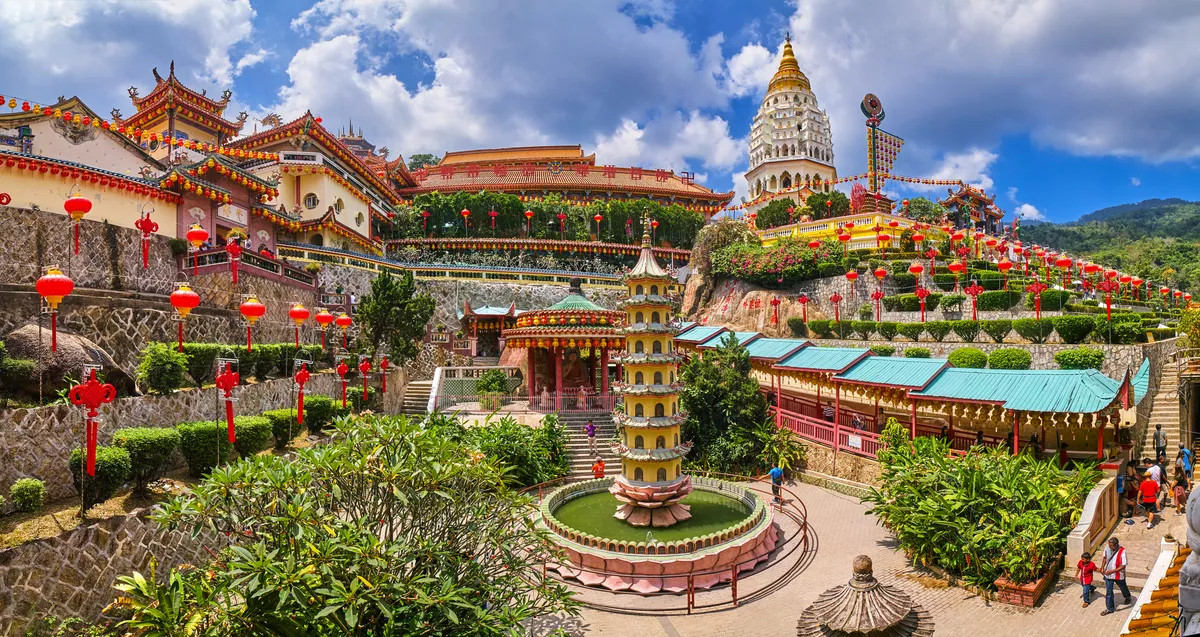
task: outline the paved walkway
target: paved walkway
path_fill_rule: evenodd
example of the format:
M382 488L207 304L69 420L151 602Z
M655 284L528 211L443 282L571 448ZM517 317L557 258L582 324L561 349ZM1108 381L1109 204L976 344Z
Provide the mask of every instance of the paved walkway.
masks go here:
M797 619L822 591L850 580L852 558L860 553L871 556L877 578L902 588L934 615L937 635L1007 635L1068 637L1076 635L1094 637L1119 635L1128 614L1128 607L1120 606L1117 613L1102 618L1103 598L1082 609L1079 584L1072 580L1073 566L1053 587L1037 609L1029 610L987 601L969 592L918 576L901 552L896 551L891 535L865 513L867 507L854 498L804 484L790 487L805 502L816 541L816 550L805 570L781 590L768 597L725 611L698 615L632 616L585 609L580 618L563 620L547 617L531 624L531 635L547 635L560 627L573 636L634 635L638 637L779 637L795 635ZM1133 554L1130 561L1154 560L1154 556ZM1137 538L1138 550L1152 538L1148 534ZM638 603L634 597L620 597L622 603ZM1144 530L1144 519L1139 519L1138 528ZM1129 527L1121 526L1119 533L1124 534ZM1152 534L1161 535L1157 526Z

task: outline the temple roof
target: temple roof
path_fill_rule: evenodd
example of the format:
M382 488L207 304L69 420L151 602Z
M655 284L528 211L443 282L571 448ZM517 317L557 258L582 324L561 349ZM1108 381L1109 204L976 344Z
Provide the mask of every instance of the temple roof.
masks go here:
M650 235L651 227L648 221L647 214L643 212L643 235L639 257L637 264L623 277L627 280L656 279L672 279L671 275L658 263L653 253Z
M566 163L586 163L594 166L595 154L584 155L581 145L551 145L547 146L533 146L486 149L446 152L438 166L477 163L514 162L518 163L560 161Z
M1101 411L1119 399L1123 384L1095 370L1019 370L948 368L939 373L927 386L910 395L917 398L990 403L1000 404L1006 409L1018 411L1088 413Z
M0 123L7 127L15 128L37 121L52 119L53 115L46 115L45 110L77 113L88 117L94 122L104 122L106 121L76 96L71 96L51 105L40 105L41 109L32 109L27 112L19 109L11 113L0 113ZM102 135L106 135L117 140L126 148L137 155L153 168L161 170L164 166L160 161L152 156L142 147L127 136L117 132L116 125L96 127Z
M948 208L955 205L969 208L974 211L982 209L990 216L1001 218L1006 214L994 203L994 197L990 197L981 190L966 184L961 184L957 192L947 188L948 195L946 199L941 200L937 202L944 207Z
M1147 582L1147 587L1153 587L1148 602L1143 602L1145 591L1138 598L1139 605L1135 611L1136 617L1128 620L1128 634L1143 637L1170 637L1177 634L1176 627L1176 620L1179 613L1179 573L1191 550L1188 546L1182 546L1172 560L1161 579L1156 582Z
M801 637L835 637L857 635L870 635L874 637L931 637L934 633L934 623L930 613L914 603L909 595L897 587L880 583L874 578L872 563L869 557L860 554L853 560L853 576L848 584L825 590L803 613L799 621L797 634Z
M847 369L864 357L868 357L872 355L870 350L865 348L850 348L809 346L801 349L794 354L776 364L776 368L783 370L791 370L825 372L841 372Z
M782 57L777 71L771 80L768 87L768 93L781 90L794 89L810 90L810 84L808 79L800 69L799 65L794 55L789 36L785 41Z
M457 310L457 317L461 319L468 316L489 317L515 317L527 311L515 308L515 302L505 307L494 307L486 304L480 307L472 308L468 302L464 300L462 308Z
M949 367L946 359L923 358L902 358L879 356L867 356L848 369L834 376L835 380L848 382L911 388L921 388L927 385L943 370Z
M114 120L128 127L138 127L162 117L162 108L175 108L178 115L203 127L230 135L236 135L242 128L246 120L244 112L236 121L227 120L223 114L233 94L228 90L224 91L220 100L214 100L208 97L202 92L198 92L184 86L176 77L172 60L168 77L164 79L154 67L153 72L156 82L155 86L145 97L138 97L136 88L131 87L129 91L130 99L138 112L128 118L121 119L114 116Z

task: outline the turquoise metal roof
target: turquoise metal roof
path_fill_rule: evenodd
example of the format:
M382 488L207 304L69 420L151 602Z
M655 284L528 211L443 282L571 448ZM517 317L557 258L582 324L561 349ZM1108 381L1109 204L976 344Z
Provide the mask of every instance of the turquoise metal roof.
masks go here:
M685 332L693 327L698 324L693 321L682 321L680 324L680 333Z
M759 338L746 345L750 358L764 359L774 362L785 356L790 354L796 349L809 342L805 340L799 339Z
M737 340L738 344L743 346L762 335L757 332L731 332ZM712 338L699 345L700 348L711 349L715 349L721 346L727 338L724 334L717 338Z
M1147 357L1142 363L1137 372L1132 379L1131 383L1134 393L1134 404L1139 404L1147 396L1150 376L1150 362Z
M474 315L481 316L507 316L511 308L509 307L496 307L486 305L476 308L471 308ZM462 319L465 313L460 308L457 312L458 319ZM525 310L516 309L513 314L514 317L522 314Z
M845 369L852 364L859 358L869 353L870 349L862 348L848 348L811 346L800 350L785 360L775 364L779 369L793 369L813 371L829 371L838 372Z
M939 373L946 365L947 359L898 358L881 356L868 356L847 370L833 377L838 380L914 388L923 387Z
M722 332L727 331L726 328L719 326L695 326L690 329L675 336L676 341L692 344L697 344L705 341Z
M914 397L970 401L981 401L1001 404L1007 409L1021 411L1091 413L1096 412L1112 404L1118 393L1121 383L1095 370L1011 370L948 368L936 376L925 389L910 394Z

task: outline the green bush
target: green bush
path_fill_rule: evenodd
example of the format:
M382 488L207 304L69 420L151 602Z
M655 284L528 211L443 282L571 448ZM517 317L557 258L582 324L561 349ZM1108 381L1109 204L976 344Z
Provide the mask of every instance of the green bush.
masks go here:
M1148 330L1149 333L1156 342L1177 337L1177 330L1173 327L1166 327L1164 328L1155 328Z
M912 347L904 349L904 358L930 358L931 354L929 349L920 347Z
M187 372L197 386L213 381L215 370L215 361L226 346L210 343L184 343L184 353L187 360Z
M1047 289L1041 293L1041 311L1056 311L1064 309L1071 297L1070 292L1063 290ZM1035 304L1034 295L1027 295L1025 304L1027 309L1035 309Z
M960 337L966 343L974 342L980 331L981 327L978 321L962 320L956 320L951 323L954 333Z
M374 410L377 408L376 391L374 387L368 387L367 392L367 400L363 401L363 392L360 384L357 388L352 385L348 388L348 399L351 410L356 413L366 410Z
M873 345L870 349L875 355L887 357L891 357L895 353L896 349L894 346L888 345Z
M1108 321L1103 313L1095 317L1094 322L1093 339L1102 343L1115 344L1133 344L1142 338L1145 332L1141 327L1139 318L1137 322L1126 320L1120 323L1117 319L1122 315L1114 315L1112 323Z
M936 287L943 290L950 291L954 289L955 285L955 279L953 274L947 273L937 273L933 275L933 280Z
M858 310L858 318L863 321L870 321L874 319L874 306L870 303L863 303Z
M1035 344L1042 344L1053 333L1054 325L1050 320L1042 320L1031 318L1023 318L1012 321L1013 329L1022 337Z
M1066 312L1081 313L1092 315L1100 313L1104 313L1104 309L1086 305L1068 303L1064 308Z
M894 287L901 290L915 290L916 286L916 276L907 272L902 272L900 273L895 273L892 275ZM906 270L907 265L903 264Z
M270 419L263 416L237 416L234 420L235 435L236 439L234 445L240 457L251 457L266 448L273 435L273 428Z
M1022 296L1021 292L1011 290L1007 291L999 290L1001 291L993 291L983 292L979 294L976 300L976 309L979 311L1002 311L1010 309L1018 304Z
M840 339L848 339L853 335L852 321L842 320L831 323L831 328L834 336Z
M948 355L948 361L951 366L957 368L974 368L981 369L986 367L988 362L988 357L983 351L977 348L969 347L963 347L955 350Z
M839 263L825 262L819 262L817 268L818 275L823 278L834 277L844 275L846 271L844 267Z
M1101 369L1105 356L1104 352L1096 348L1081 347L1076 349L1064 350L1055 353L1054 359L1061 369Z
M877 330L877 324L873 321L853 321L851 324L853 331L858 335L860 339L868 340L872 334Z
M1093 307L1099 307L1099 301L1095 299L1085 299L1080 302L1081 305Z
M787 321L787 325L795 337L806 338L809 334L808 326L804 322L802 317L791 317Z
M925 323L925 330L936 342L942 342L952 329L950 321L929 321Z
M914 294L901 294L899 295L887 296L882 299L884 307L889 311L915 312L920 311L920 299ZM925 306L927 311L931 311L937 308L942 297L942 294L932 293L925 299Z
M1094 319L1089 316L1080 316L1064 315L1051 318L1055 330L1064 342L1070 344L1080 344L1091 334L1095 326Z
M200 477L227 461L233 446L228 440L226 422L207 421L207 422L182 423L175 428L180 434L180 450L186 461L193 476Z
M131 478L135 484L134 491L140 496L145 497L148 493L148 484L162 475L175 450L179 447L180 433L174 429L166 428L124 428L113 432L113 445L127 451L130 457L131 467Z
M340 401L335 402L331 397L320 395L306 395L305 402L305 425L311 433L318 434L332 421L340 407Z
M987 320L979 322L983 331L996 343L1002 343L1012 330L1012 321L1007 319L1000 319L998 320Z
M1002 290L1003 286L1000 273L996 271L976 271L971 274L977 280L981 287L991 291Z
M889 341L893 340L897 334L899 324L896 322L890 322L886 321L877 323L877 330L881 337Z
M117 447L97 446L95 462L95 476L86 475L86 460L81 448L72 449L68 462L76 491L82 495L84 512L113 496L129 479L131 474L131 460L128 451Z
M32 478L21 478L14 482L10 489L10 499L17 512L33 512L38 510L44 505L46 497L46 489L44 483L40 480Z
M961 311L963 304L966 300L966 296L962 294L949 294L943 296L939 304L943 311Z
M302 431L303 427L296 422L297 416L296 409L292 408L265 411L261 415L270 422L276 449L284 449L292 439Z
M920 335L925 331L926 324L920 323L901 323L897 325L899 334L913 341L917 341L920 339Z
M493 369L486 372L479 377L476 383L476 394L479 395L490 393L507 393L508 389L508 376L503 370L497 369Z
M181 353L163 343L151 343L142 351L142 357L137 369L138 380L154 394L169 394L183 385L185 375L187 371L187 358Z
M831 327L832 321L824 319L818 319L814 320L810 320L808 324L809 329L820 338L831 338L833 333Z
M29 378L37 378L35 360L6 357L0 361L0 390L18 387L28 382Z
M990 368L997 369L1026 370L1030 368L1032 361L1032 355L1027 351L1022 349L1010 348L1000 348L992 352L988 357L987 361Z
M255 370L261 350L261 346L249 350L243 346L238 346L233 349L232 353L238 362L238 371L243 384L248 380L253 370Z
M257 352L257 356L254 367L254 375L259 380L265 380L269 377L270 373L276 369L283 357L281 350L283 346L278 344L260 344L254 348Z

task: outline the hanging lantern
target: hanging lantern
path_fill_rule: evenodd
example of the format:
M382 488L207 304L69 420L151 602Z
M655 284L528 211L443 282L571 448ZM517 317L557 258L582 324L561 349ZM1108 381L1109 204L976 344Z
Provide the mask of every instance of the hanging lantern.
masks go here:
M909 267L909 272L915 276L919 278L924 271L924 267L921 263L913 262Z
M1002 274L1004 290L1008 291L1007 280L1007 274L1013 266L1012 262L1005 257L1000 260L997 264L997 268Z
M170 295L169 300L178 315L178 351L183 352L183 341L184 323L189 313L199 305L200 301L199 295L195 292L185 283L180 282L177 286L177 289Z
M322 348L325 349L325 334L328 327L335 321L336 317L325 308L318 308L318 309L313 319L318 323L321 332L322 344Z
M247 350L252 350L252 328L256 321L265 315L266 307L252 293L245 297L238 309L247 322Z
M858 272L854 270L850 270L845 274L845 278L853 285L859 277Z
M887 275L887 270L882 267L878 267L873 273L876 278L881 282Z
M335 319L335 324L343 331L343 348L348 348L348 338L347 333L353 322L352 318L347 314L343 312Z
M73 221L74 249L74 254L79 254L79 227L85 215L91 210L92 206L91 201L79 194L75 194L64 201L64 209Z
M226 245L226 251L230 260L232 280L233 285L237 285L238 281L238 265L243 249L239 240L229 240Z
M222 391L225 404L225 408L227 427L227 437L230 444L236 443L234 421L234 414L232 393L233 389L237 387L240 382L240 375L234 371L229 363L225 363L222 370L215 378L215 385L218 390Z
M55 353L57 343L56 336L57 318L57 308L64 298L72 292L74 287L73 281L68 277L56 266L48 266L44 274L37 281L35 286L39 296L43 298L50 309L51 327L51 350Z
M309 318L310 312L302 303L295 303L289 310L289 318L295 323L295 347L300 348L299 339L300 329L305 321Z
M101 384L96 377L96 369L92 368L86 381L72 387L68 393L68 398L72 404L86 407L85 422L86 470L89 476L95 477L96 448L98 443L98 409L102 404L114 402L117 394L115 387L110 384Z
M310 378L311 374L307 369L307 363L302 363L300 368L295 374L293 378L296 383L298 388L297 397L297 425L304 425L304 387L306 383Z
M141 231L143 266L144 269L148 269L149 263L149 255L150 235L159 230L159 225L151 219L150 214L152 210L144 213L134 224L136 229Z
M209 237L208 231L198 224L192 224L185 235L186 239L192 247L193 255L193 275L198 274L198 252L200 248Z
M817 251L821 244L819 240L814 239L809 241L807 245L813 253L813 263L816 264L817 262Z

